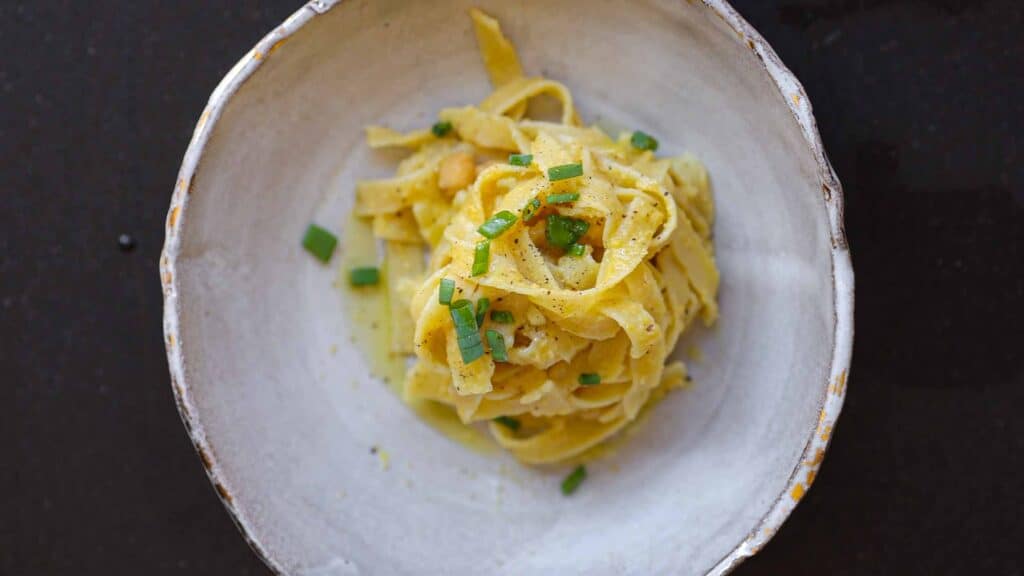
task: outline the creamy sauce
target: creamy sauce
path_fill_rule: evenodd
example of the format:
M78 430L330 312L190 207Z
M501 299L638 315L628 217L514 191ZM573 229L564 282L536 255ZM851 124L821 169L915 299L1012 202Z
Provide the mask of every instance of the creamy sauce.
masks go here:
M388 316L389 310L386 262L381 271L381 285L367 287L350 287L347 275L350 267L375 265L378 261L378 244L373 235L370 221L351 215L344 227L341 264L336 283L343 291L351 325L353 343L369 362L372 374L381 380L400 398L404 400L403 390L408 357L391 354ZM431 401L417 400L405 403L423 420L448 438L478 452L492 453L497 451L498 446L485 431L462 423L453 408Z

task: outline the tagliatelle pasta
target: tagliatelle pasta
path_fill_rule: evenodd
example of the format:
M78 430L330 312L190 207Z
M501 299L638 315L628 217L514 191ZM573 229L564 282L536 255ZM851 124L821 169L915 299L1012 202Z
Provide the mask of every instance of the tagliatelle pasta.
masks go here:
M714 209L706 169L693 157L656 158L657 140L639 131L613 139L599 129L582 125L568 89L556 81L524 75L516 52L494 19L474 9L471 17L494 91L477 106L443 109L434 128L403 134L380 126L366 129L370 147L403 147L412 151L391 178L357 184L355 214L372 219L374 235L386 242L391 352L416 355L405 379L405 396L451 405L465 424L486 421L496 441L526 463L555 462L576 456L622 429L654 397L683 382L687 374L681 362L665 363L680 336L698 318L708 326L717 319L718 276L711 238ZM542 95L562 106L557 122L528 119L531 102ZM429 264L424 265L423 246L430 249Z

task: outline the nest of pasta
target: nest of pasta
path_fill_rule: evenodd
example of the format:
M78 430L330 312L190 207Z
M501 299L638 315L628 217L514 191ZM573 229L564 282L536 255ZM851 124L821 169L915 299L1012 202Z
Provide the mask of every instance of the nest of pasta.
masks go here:
M527 463L556 462L579 454L623 428L654 396L683 383L686 373L682 362L665 363L680 336L698 318L707 325L716 321L718 277L711 238L714 209L705 168L693 157L656 158L657 141L641 131L612 138L596 127L582 126L568 89L558 82L523 75L515 50L492 18L473 10L475 30L495 91L477 106L441 110L434 128L404 134L378 127L367 128L369 146L411 148L393 178L358 183L356 214L373 219L374 234L385 241L391 309L392 353L416 355L405 382L405 396L452 405L464 423L488 422L496 441ZM529 120L530 101L542 94L561 103L560 121ZM424 262L423 247L429 247L429 262Z

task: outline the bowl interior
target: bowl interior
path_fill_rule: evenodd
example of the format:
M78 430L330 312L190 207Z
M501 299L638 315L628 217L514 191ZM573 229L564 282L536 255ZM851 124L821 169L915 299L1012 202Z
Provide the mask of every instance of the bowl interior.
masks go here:
M175 258L179 338L194 431L208 442L219 478L242 524L278 569L294 574L407 573L595 574L706 573L754 531L785 487L817 422L830 374L836 322L828 218L816 161L782 95L742 38L700 2L600 0L549 2L347 0L312 20L271 54L229 100L212 131L190 189ZM333 286L337 269L318 265L301 250L298 240L311 220L340 231L352 206L355 180L392 173L395 157L367 150L362 127L375 122L406 130L432 124L439 108L480 101L490 90L465 10L476 4L497 16L519 50L527 73L541 73L569 85L586 121L604 120L659 136L664 154L691 151L708 166L717 203L716 254L722 275L720 323L680 345L695 379L693 388L671 394L615 453L591 465L585 487L568 499L557 488L566 468L528 469L502 453L484 454L464 448L418 419L387 387L370 376L368 362L355 346L342 291ZM390 455L388 467L369 451L373 445ZM700 348L699 360L684 353L693 342Z

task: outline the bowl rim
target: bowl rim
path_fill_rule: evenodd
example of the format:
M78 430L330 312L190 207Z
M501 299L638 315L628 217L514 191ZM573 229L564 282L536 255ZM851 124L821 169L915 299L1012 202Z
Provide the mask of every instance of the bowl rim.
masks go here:
M843 222L844 202L842 187L825 152L808 97L803 87L763 37L725 0L701 0L700 4L731 29L758 59L788 106L816 162L829 223L834 309L834 337L829 376L818 403L819 417L784 488L752 530L706 573L710 576L719 576L729 573L745 559L757 553L775 534L811 486L823 459L844 401L853 343L854 275ZM180 229L186 217L191 184L212 131L230 99L264 62L294 34L313 19L328 12L343 0L310 0L265 36L229 70L213 91L197 123L178 174L166 220L165 241L159 263L164 305L163 330L172 388L179 413L195 449L218 496L247 543L273 572L284 575L286 571L255 536L250 520L234 501L229 481L222 472L197 411L185 373L179 326L177 262L181 247Z

